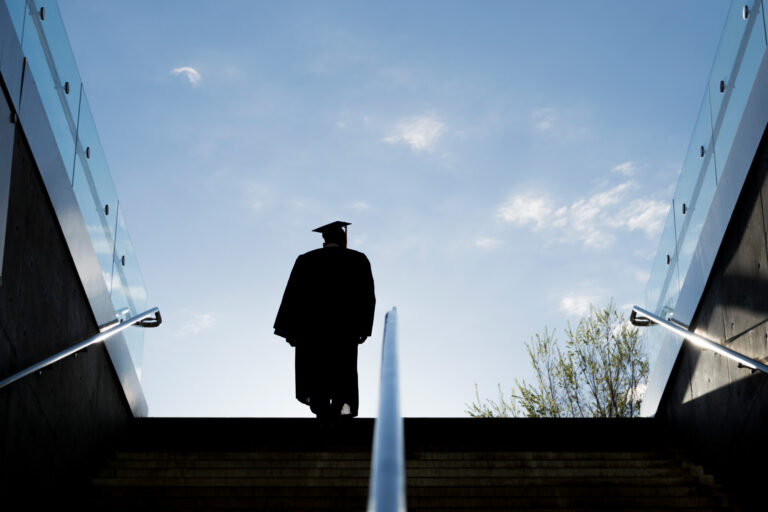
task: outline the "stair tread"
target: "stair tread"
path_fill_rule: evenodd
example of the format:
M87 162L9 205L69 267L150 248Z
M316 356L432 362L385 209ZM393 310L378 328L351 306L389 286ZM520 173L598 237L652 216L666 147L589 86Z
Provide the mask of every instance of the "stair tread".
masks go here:
M534 486L571 486L575 485L588 486L611 485L637 486L696 485L700 483L695 477L656 477L644 478L640 481L632 477L582 477L562 478L526 477L484 477L474 478L470 477L456 478L408 478L408 486L418 486L471 485L480 487L517 485ZM283 477L245 478L196 478L192 477L180 478L96 478L91 481L97 485L144 486L229 486L278 485L310 485L343 486L368 485L368 478L350 478L342 479L330 477L287 478Z
M679 452L661 451L631 451L621 452L609 451L605 452L585 451L581 452L565 451L535 451L525 452L500 450L496 451L471 451L446 449L442 451L422 450L406 450L406 458L414 460L449 459L464 459L555 460L624 460L628 459L641 460L668 460L676 456ZM301 460L321 458L332 459L370 459L371 451L298 451L273 449L274 450L240 450L236 451L204 450L118 450L114 456L119 459L186 458L215 459L247 459L252 458L297 459Z
M492 486L481 487L473 486L408 486L408 496L418 497L429 496L459 497L482 496L494 497L517 496L609 496L617 495L626 496L689 496L701 493L706 489L693 485L669 485L656 487L634 486L589 487L581 486L530 486L526 487ZM140 493L144 496L286 496L304 495L319 496L340 494L367 496L367 487L350 487L318 486L314 487L292 486L263 486L180 487L144 487ZM136 488L115 486L102 488L114 495L130 496L137 492Z
M526 478L605 478L624 477L647 478L677 476L689 474L680 468L495 468L454 468L437 467L433 468L409 468L407 475L414 478L497 477ZM113 478L155 477L162 478L250 478L273 477L316 477L331 478L364 477L369 474L369 468L293 468L271 467L269 468L172 468L104 469L101 476Z
M370 468L370 459L330 460L313 460L309 459L297 460L255 459L249 460L205 459L121 459L108 462L107 469L172 469L179 468L202 469L222 469L291 468ZM614 468L666 468L683 467L679 462L661 459L649 461L645 460L637 461L633 460L615 461L593 460L502 460L494 459L488 460L459 459L455 460L406 460L406 470L437 468L496 468L501 469L522 468L603 468L607 469Z

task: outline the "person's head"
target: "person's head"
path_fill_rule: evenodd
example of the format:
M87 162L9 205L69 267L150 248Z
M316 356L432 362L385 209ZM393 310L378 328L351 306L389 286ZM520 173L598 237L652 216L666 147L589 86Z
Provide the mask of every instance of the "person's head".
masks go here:
M337 227L330 228L326 230L322 233L324 241L324 247L329 244L333 244L338 245L342 247L346 247L347 243L346 233L342 227L336 226Z
M331 223L315 229L312 231L321 233L324 239L323 247L331 245L338 246L346 248L347 244L347 226L351 223L339 221L335 221Z

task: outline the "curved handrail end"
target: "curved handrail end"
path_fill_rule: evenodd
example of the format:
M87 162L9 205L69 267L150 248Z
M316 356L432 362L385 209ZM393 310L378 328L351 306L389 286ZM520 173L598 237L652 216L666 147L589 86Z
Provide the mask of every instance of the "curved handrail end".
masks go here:
M633 308L630 315L630 323L635 326L639 327L643 327L651 325L651 321L648 317L643 317L637 318L637 309Z
M162 317L160 311L156 309L154 318L147 318L143 319L135 325L146 328L154 328L159 327L162 323Z

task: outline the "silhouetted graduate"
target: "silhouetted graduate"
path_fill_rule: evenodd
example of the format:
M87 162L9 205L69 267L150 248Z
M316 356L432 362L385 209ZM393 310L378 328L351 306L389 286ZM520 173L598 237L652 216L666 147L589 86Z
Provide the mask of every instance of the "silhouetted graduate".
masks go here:
M357 347L371 334L375 304L374 285L369 261L364 254L347 248L346 222L337 221L313 230L322 234L325 242L322 248L300 255L294 264L274 326L275 334L283 337L295 348L296 398L309 406L318 417L343 415L356 416L358 411Z

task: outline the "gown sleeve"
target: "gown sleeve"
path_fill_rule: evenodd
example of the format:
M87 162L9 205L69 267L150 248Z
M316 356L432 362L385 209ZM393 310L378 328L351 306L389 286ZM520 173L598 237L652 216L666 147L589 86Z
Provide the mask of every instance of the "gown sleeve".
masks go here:
M361 266L361 303L361 310L359 315L360 323L359 333L362 338L371 336L374 319L375 302L376 303L373 278L369 260L363 255Z
M303 267L302 256L299 256L296 261L291 272L274 325L274 333L278 336L284 337L288 341L293 341L296 337L298 333L296 328L298 319L301 315L300 310L302 306L301 301L302 293Z

